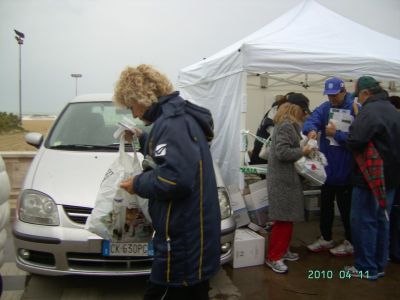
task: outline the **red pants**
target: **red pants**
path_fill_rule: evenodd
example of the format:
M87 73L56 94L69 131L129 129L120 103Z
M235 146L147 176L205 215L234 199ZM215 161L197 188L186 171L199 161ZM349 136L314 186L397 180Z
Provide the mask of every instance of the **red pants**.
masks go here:
M267 257L265 257L269 260L274 261L281 259L284 254L286 253L289 248L289 246L293 231L293 222L279 221L275 221L272 227L272 230L269 236L268 250Z

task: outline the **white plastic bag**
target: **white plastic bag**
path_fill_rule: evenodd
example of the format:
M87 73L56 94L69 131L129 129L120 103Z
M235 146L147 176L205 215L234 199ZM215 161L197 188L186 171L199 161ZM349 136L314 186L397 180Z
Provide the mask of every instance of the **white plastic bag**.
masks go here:
M118 157L111 165L107 171L101 183L96 199L94 208L85 225L85 229L97 234L105 239L114 240L118 240L123 239L127 232L132 236L132 224L137 222L140 217L144 215L141 219L139 223L145 223L150 224L151 220L148 211L148 200L135 195L131 195L119 187L120 181L136 175L142 172L142 168L138 157L135 150L133 158L125 152L125 144L124 135L122 134L120 140L119 153Z
M269 152L271 147L272 139L271 141L272 135L270 135L265 141L263 144L261 149L259 153L259 158L266 160L268 159Z
M294 163L296 171L303 177L310 182L311 185L319 186L324 184L326 180L327 176L326 174L325 167L327 164L327 160L323 153L319 151L314 151L308 156L304 156L298 160Z

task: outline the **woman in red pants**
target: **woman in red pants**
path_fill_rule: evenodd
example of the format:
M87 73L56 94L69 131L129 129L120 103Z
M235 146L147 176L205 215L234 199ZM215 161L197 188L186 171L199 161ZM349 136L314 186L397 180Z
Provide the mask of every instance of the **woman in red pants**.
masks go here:
M304 155L307 155L313 151L309 146L301 147L300 144L301 137L300 133L302 124L309 113L309 99L302 94L298 93L288 94L288 102L281 105L274 119L275 127L272 137L272 142L268 160L267 186L268 192L270 218L275 221L270 234L268 250L265 264L275 272L280 273L285 273L289 270L283 260L289 260L293 261L299 259L298 254L293 253L289 250L289 246L292 235L294 221L302 221L304 218L304 211L303 188L301 179L294 167L294 162L299 159Z

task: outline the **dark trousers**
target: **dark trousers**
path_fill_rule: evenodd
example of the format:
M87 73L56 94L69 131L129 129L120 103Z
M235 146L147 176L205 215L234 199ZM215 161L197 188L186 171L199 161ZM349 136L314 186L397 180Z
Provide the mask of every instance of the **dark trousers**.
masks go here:
M348 241L352 242L350 223L351 199L352 192L352 188L350 185L344 186L322 185L321 190L321 206L320 227L321 233L324 239L328 241L332 239L332 228L334 217L334 205L335 197L339 209L341 218L345 231L345 236Z
M354 259L354 265L357 270L364 272L368 271L371 277L384 270L388 262L389 248L389 237L390 225L385 215L384 211L379 205L375 197L369 188L361 188L356 186L353 190L352 199L351 224L353 235ZM390 214L395 192L395 188L386 190L386 205L387 213Z
M148 281L146 288L145 294L143 299L146 300L208 300L209 298L208 294L209 288L209 279L198 284L192 286L172 287L160 285Z

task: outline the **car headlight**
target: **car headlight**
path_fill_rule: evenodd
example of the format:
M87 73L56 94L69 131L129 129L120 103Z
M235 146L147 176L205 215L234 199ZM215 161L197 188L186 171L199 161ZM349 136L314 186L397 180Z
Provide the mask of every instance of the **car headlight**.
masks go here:
M19 219L24 222L29 223L44 225L55 226L59 225L59 217L57 207L54 201L48 196L42 193L32 190L27 190L22 193L20 200L19 211Z
M225 219L231 216L231 208L230 206L228 193L226 192L225 188L220 187L219 189L218 187L218 193L219 203L221 214L221 219Z

